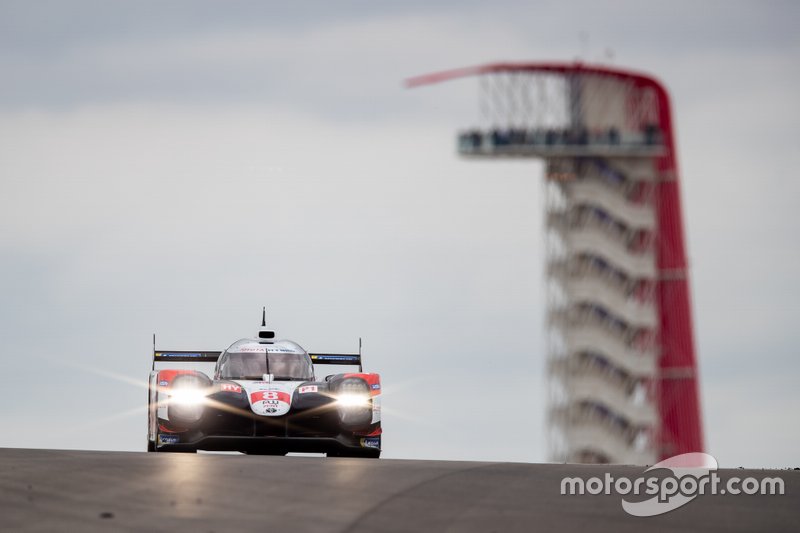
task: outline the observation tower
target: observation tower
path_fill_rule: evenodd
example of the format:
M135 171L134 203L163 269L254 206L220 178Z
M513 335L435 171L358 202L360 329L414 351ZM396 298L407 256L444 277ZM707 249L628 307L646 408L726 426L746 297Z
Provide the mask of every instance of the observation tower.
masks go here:
M483 127L458 133L458 152L466 158L540 158L545 162L546 220L548 423L550 453L552 461L649 464L680 453L704 451L686 256L672 115L667 90L658 80L640 73L583 63L497 63L425 75L407 80L412 87L477 75L479 82L479 104Z

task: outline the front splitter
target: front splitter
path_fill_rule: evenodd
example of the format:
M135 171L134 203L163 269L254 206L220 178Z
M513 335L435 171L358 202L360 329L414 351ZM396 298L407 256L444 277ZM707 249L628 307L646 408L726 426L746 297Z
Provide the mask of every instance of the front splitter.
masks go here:
M287 453L291 452L308 453L346 453L355 455L372 456L377 457L381 453L379 448L360 446L360 439L358 445L333 437L285 437L263 436L207 436L191 442L156 445L156 451L177 452L192 452L197 450L216 451L239 451L247 453Z

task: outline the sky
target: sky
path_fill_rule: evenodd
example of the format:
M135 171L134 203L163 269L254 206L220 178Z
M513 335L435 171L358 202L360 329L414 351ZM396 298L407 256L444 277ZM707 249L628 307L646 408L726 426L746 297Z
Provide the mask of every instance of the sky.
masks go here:
M4 375L0 396L0 447L144 450L146 434L146 388L153 332L160 348L219 350L257 330L263 304L277 333L315 351L353 351L363 337L366 368L383 376L385 457L539 462L547 460L544 316L545 307L542 164L532 161L467 161L456 156L454 133L478 120L477 83L473 78L409 91L402 81L416 74L495 61L580 59L651 72L670 88L676 119L707 451L724 467L800 467L798 412L800 408L800 329L793 323L800 310L800 249L797 244L800 153L795 145L800 124L800 4L792 2L283 2L31 2L0 1L0 337Z

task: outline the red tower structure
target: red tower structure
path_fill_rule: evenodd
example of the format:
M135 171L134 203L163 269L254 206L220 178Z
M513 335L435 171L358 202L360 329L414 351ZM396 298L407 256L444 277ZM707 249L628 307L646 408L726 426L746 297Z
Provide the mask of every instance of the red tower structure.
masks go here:
M424 75L407 80L410 88L470 76L481 76L482 110L489 122L487 130L474 129L459 135L459 153L471 157L534 157L546 160L548 182L560 191L561 199L547 216L562 237L557 259L548 262L548 274L564 281L548 318L554 324L563 319L555 352L564 352L564 357L552 357L550 371L559 376L566 404L551 411L551 424L563 419L569 406L569 420L576 420L575 409L602 414L617 431L625 435L616 447L609 436L609 447L602 448L603 433L574 431L576 423L570 425L555 460L591 462L649 462L683 453L704 450L687 263L674 128L669 96L663 84L649 75L627 70L576 63L538 62L530 63L496 63ZM583 229L588 217L595 216L603 227L612 226L622 237L625 247L612 251L619 244L609 239L607 251L601 245L580 249L576 223ZM601 266L603 280L614 278L613 286L625 289L617 295L600 283L581 293L572 273L587 272L585 264ZM598 316L620 337L593 340L583 334L588 314ZM622 395L605 385L594 387L591 380L582 380L588 365L612 376ZM608 185L609 179L625 183L611 194L607 186L598 186L592 175ZM641 384L650 403L634 400L634 389ZM571 348L576 337L586 339L581 348Z

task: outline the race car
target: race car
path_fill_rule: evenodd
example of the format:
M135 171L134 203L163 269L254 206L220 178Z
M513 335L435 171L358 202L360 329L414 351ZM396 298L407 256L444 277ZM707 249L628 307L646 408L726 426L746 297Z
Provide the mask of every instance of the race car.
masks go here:
M275 339L275 333L266 329L264 319L255 338L239 339L222 352L162 350L153 349L153 364L149 379L148 410L148 452L195 452L199 449L237 451L249 454L282 455L291 452L325 453L329 456L364 457L379 458L381 451L381 383L379 374L363 372L360 346L357 354L309 353L295 342ZM337 365L358 366L358 372L334 374L318 380L314 372L317 365Z

